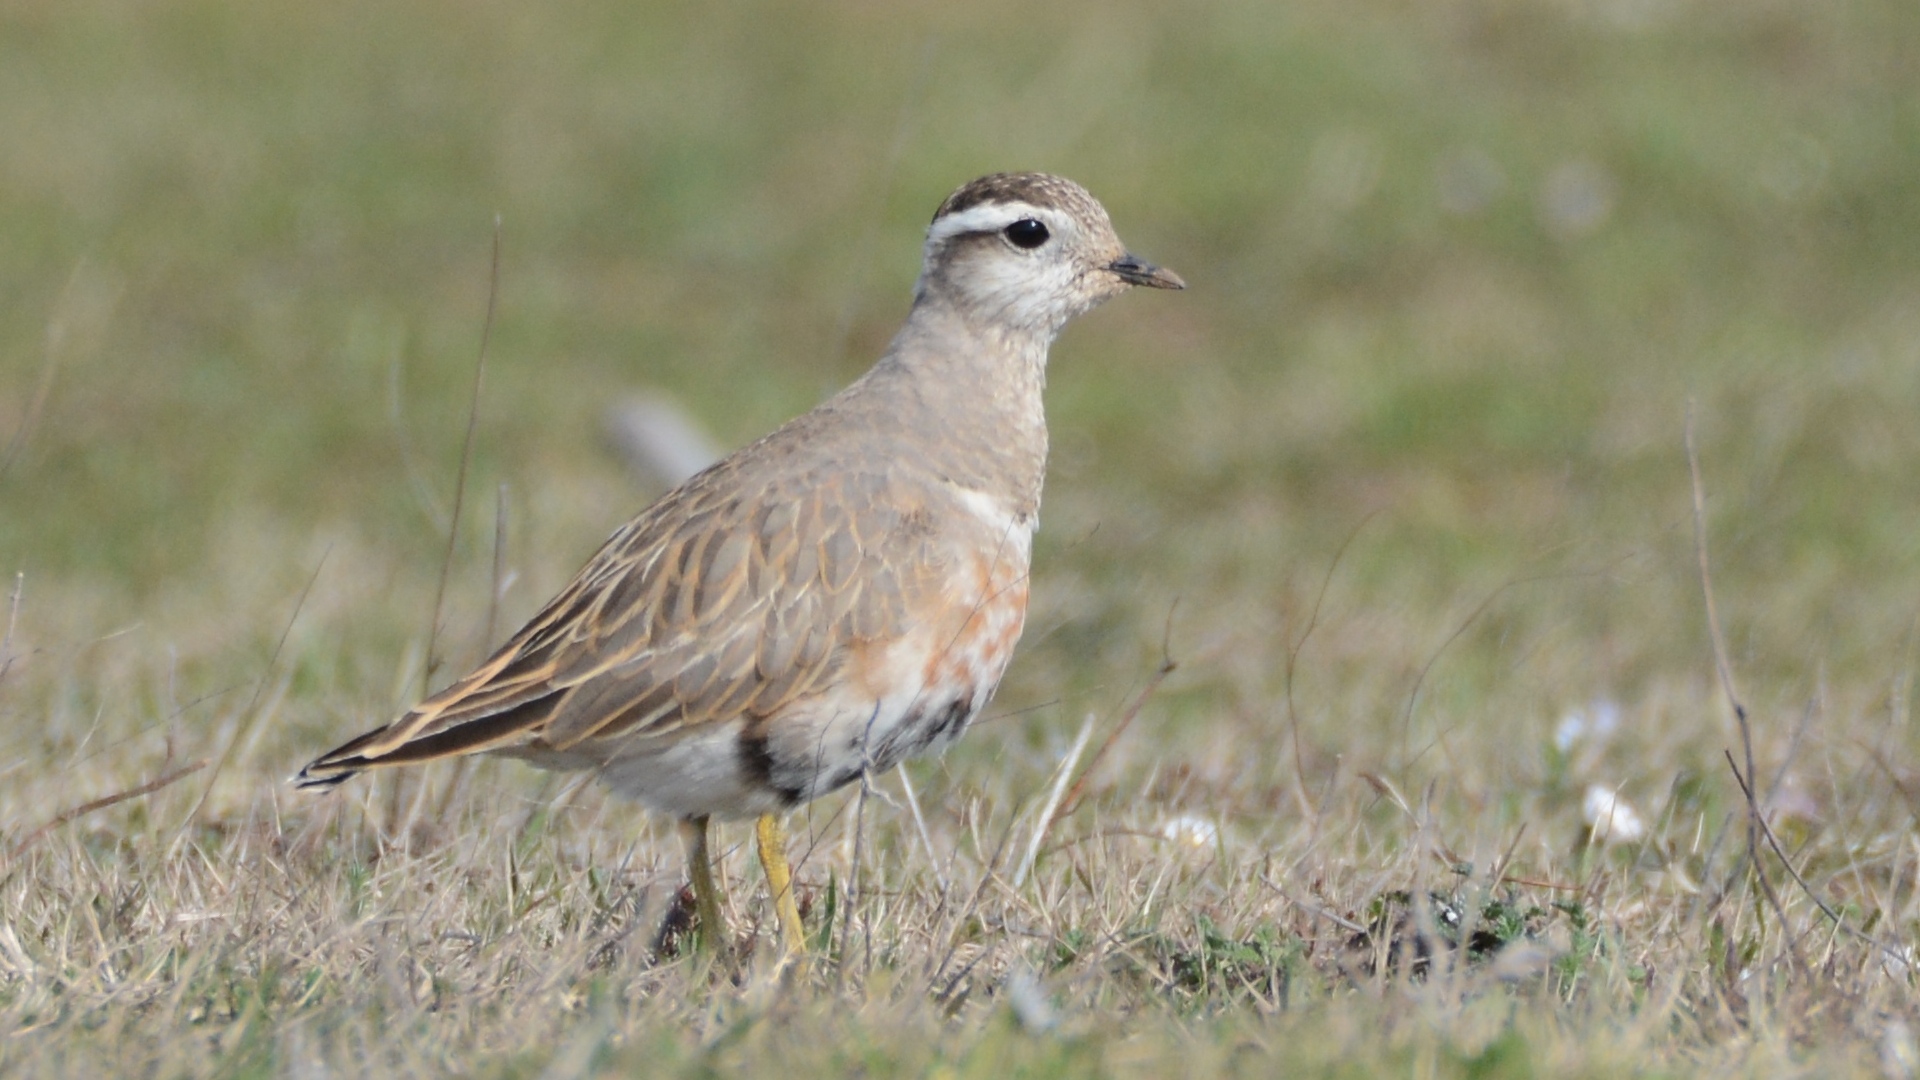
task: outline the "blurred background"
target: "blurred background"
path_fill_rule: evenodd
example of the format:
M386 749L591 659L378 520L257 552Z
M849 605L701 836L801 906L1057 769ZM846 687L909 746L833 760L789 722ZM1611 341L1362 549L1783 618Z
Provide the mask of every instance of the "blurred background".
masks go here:
M11 1L0 6L0 563L9 587L0 707L0 807L11 830L76 799L122 790L182 756L222 758L214 809L251 804L312 755L459 673L567 579L604 536L651 497L602 434L603 410L636 389L670 395L724 447L753 439L863 372L904 315L926 219L952 187L989 170L1044 169L1075 177L1103 199L1130 245L1185 275L1189 292L1130 296L1071 327L1054 351L1048 405L1055 442L1027 641L986 729L924 774L935 792L982 781L1027 747L1060 748L1089 712L1110 723L1169 648L1181 664L1108 765L1108 776L1258 831L1363 770L1413 790L1443 776L1450 797L1577 826L1581 787L1595 777L1654 802L1681 774L1716 772L1728 732L1703 628L1683 433L1692 404L1731 654L1771 740L1817 695L1808 813L1833 820L1889 782L1848 746L1871 742L1896 778L1908 766L1920 571L1920 7L1884 0L1083 3L173 3ZM486 314L497 219L497 308L435 673L426 647ZM1608 718L1584 766L1577 746L1592 718Z

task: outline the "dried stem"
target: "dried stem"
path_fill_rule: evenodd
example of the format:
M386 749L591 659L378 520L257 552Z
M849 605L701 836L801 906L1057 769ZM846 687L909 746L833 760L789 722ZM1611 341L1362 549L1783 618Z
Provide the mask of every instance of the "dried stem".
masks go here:
M332 549L330 545L323 553L307 583L303 588L277 642L252 696L242 716L241 723L210 773L206 785L194 806L182 823L183 830L191 826L205 806L220 775L258 721L260 701L273 675L292 629L323 569Z
M1111 748L1131 724L1159 686L1179 666L1170 653L1171 626L1178 601L1168 612L1162 643L1162 663L1149 677L1147 681L1123 713L1119 721L1092 756L1082 774L1068 791L1060 806L1046 822L1046 829L1077 811L1086 786Z
M0 637L0 679L4 679L11 668L15 659L12 653L12 644L16 630L18 614L24 590L24 571L16 572L14 585L9 600L9 611L6 631L4 637Z
M42 369L33 395L17 429L8 443L4 456L0 458L0 480L4 480L18 459L44 411L51 394L63 353L62 346L66 337L68 302L87 264L83 261L76 265L69 277L56 304L54 316L49 321L44 339Z
M920 803L908 769L902 766L897 771L905 800L908 806L919 837L944 896L950 889L950 881L940 865Z
M423 693L430 692L439 663L436 653L446 590L457 539L466 485L476 441L478 414L490 341L496 317L501 258L501 218L496 215L491 256L488 298L482 336L476 361L469 411L456 483L456 489L448 529L447 541L437 587L423 670Z
M1047 799L1039 814L1026 852L1016 869L1012 883L1016 889L1023 885L1037 858L1053 823L1064 793L1067 781L1085 748L1093 730L1096 720L1094 713L1088 713L1071 747L1056 769L1056 774Z
M200 759L139 786L116 794L93 800L59 814L45 824L31 832L15 845L9 854L9 861L16 859L26 850L53 830L93 812L158 791L204 768L208 763L207 759Z
M1805 879L1784 851L1768 822L1762 816L1758 823L1760 832L1775 855L1807 896L1840 931L1876 947L1887 957L1904 967L1911 964L1907 954L1898 948L1848 924L1839 912L1826 903ZM1751 805L1756 799L1749 779L1742 776L1729 751L1723 751L1736 780Z
M854 799L853 842L850 867L843 899L843 910L840 959L836 969L836 991L844 989L851 947L856 903L862 896L860 881L864 838L864 812L870 787L870 773L864 771L860 778L859 789ZM864 928L863 939L865 948L866 966L870 971L872 931L870 926Z
M1696 552L1712 651L1722 690L1736 720L1746 764L1744 775L1728 751L1727 759L1747 800L1747 856L1765 897L1780 925L1787 952L1797 970L1805 974L1808 970L1779 897L1764 872L1759 856L1759 834L1765 823L1748 777L1756 774L1748 713L1737 691L1718 616L1712 584L1705 525L1704 492L1694 434L1694 413L1690 402L1683 431L1690 474ZM1808 895L1824 909L1825 905L1809 891Z
M1299 800L1303 809L1317 821L1319 813L1309 800L1300 737L1300 724L1294 696L1295 675L1298 658L1317 626L1320 613L1335 573L1346 554L1361 532L1380 511L1374 510L1365 515L1343 540L1327 569L1310 610L1306 626L1296 640L1289 644L1284 671L1285 696Z

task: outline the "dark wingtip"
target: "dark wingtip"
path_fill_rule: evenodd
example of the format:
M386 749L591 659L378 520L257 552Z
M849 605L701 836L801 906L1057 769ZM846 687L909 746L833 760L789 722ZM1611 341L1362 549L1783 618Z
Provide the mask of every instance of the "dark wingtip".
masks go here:
M299 789L322 790L336 787L372 766L373 762L359 752L388 729L384 727L364 733L309 762L292 780Z
M310 764L301 770L293 779L296 789L322 791L333 789L360 773L361 769L326 763L326 759L321 759Z

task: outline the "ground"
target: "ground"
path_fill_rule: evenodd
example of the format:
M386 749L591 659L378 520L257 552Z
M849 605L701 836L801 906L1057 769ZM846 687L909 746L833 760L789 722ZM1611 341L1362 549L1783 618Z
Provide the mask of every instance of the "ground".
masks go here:
M668 4L18 2L0 7L0 931L0 1070L9 1075L765 1075L1914 1075L1920 738L1912 719L1920 627L1920 11L1895 1L1469 0L1454 3ZM746 442L863 371L902 317L927 217L951 188L984 171L1035 168L1072 175L1101 197L1134 250L1182 273L1188 292L1128 296L1074 325L1055 348L1047 401L1055 440L1026 640L991 713L954 752L806 809L790 824L814 962L785 976L746 826L720 830L737 969L655 942L683 879L673 824L516 762L436 767L312 796L285 782L302 763L457 675L563 582L609 531L652 496L602 436L603 410L631 393L669 394L723 446Z

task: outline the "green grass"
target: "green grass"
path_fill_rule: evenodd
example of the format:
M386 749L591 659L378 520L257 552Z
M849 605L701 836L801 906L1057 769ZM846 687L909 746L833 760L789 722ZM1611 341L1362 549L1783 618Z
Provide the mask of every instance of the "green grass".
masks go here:
M1745 805L1722 752L1741 753L1706 636L1682 429L1694 411L1717 599L1780 839L1815 894L1886 945L1916 946L1920 741L1912 722L1920 632L1920 12L1890 0L1819 5L1596 2L816 5L44 3L0 7L0 445L2 571L9 581L0 665L0 845L0 1068L7 1075L296 1073L1130 1075L1913 1075L1913 971L1833 926L1771 855L1761 861L1784 925L1746 863ZM682 870L671 825L513 763L434 769L311 799L284 782L309 756L382 719L486 648L497 504L507 526L497 639L646 499L597 432L607 402L644 387L676 396L726 444L744 443L861 372L901 318L930 210L963 179L1000 168L1050 168L1088 184L1134 247L1184 274L1187 293L1128 297L1073 327L1055 349L1048 403L1055 445L1027 639L989 720L945 759L908 766L928 822L923 840L891 775L865 804L856 892L852 799L825 800L793 822L802 894L824 957L787 987L758 962L733 981L647 949ZM1163 639L1180 665L1103 759L1026 882L1012 883L1054 773L1085 715L1104 739L1160 662ZM422 671L499 218L503 251L496 320L437 673ZM1589 844L1581 804L1591 784L1617 785L1651 828L1637 845ZM773 940L744 828L721 832L736 928ZM189 777L39 831L64 813L206 760ZM1570 713L1617 715L1612 732L1555 744ZM1163 839L1182 816L1217 829L1213 847Z

